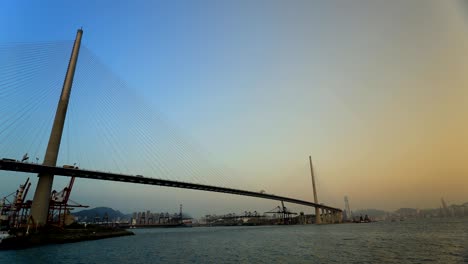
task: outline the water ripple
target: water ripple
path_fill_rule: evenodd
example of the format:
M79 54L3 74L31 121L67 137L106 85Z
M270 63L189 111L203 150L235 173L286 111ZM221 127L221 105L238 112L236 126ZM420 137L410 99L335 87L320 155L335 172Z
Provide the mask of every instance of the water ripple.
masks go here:
M463 219L429 219L396 223L384 222L364 224L285 226L230 227L163 229L141 229L135 231L136 236L125 237L60 245L54 245L17 251L0 251L0 263L164 263L340 263L468 263L468 218Z

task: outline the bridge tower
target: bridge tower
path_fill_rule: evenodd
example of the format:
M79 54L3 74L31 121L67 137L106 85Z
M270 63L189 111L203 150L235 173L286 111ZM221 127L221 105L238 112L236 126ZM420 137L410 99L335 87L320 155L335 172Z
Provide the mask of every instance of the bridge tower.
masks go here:
M310 168L311 173L312 183L314 198L314 203L318 204L318 201L316 187L314 175L313 169L311 156L309 156ZM317 207L315 207L316 224L321 224L321 222L320 209Z
M54 121L44 159L43 165L52 166L56 166L57 159L65 120L75 71L80 47L83 30L79 29L77 33L69 63L64 82L60 98L58 104ZM31 214L36 225L41 226L45 225L47 221L50 197L53 183L54 175L49 173L39 173L38 175L39 179L34 196L31 210Z
M350 208L348 197L349 196L345 196L344 198L345 206L346 220L350 221L349 220L351 219L352 221L352 214Z

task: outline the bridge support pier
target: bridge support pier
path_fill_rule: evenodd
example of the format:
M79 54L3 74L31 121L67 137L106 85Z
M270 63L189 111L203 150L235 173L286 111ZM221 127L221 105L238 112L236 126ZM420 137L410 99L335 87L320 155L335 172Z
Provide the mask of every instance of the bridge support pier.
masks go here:
M340 217L339 216L339 212L335 211L333 215L334 215L334 223L340 223L341 221Z
M63 86L61 95L59 100L53 125L48 144L43 164L49 166L56 166L57 159L65 120L68 106L69 99L78 57L81 41L83 31L80 28L77 33L72 52L68 67ZM49 211L49 205L54 176L53 174L47 173L39 173L39 179L34 196L31 208L31 214L36 226L42 226L46 224Z
M327 214L327 210L326 209L322 209L322 223L327 224L328 222Z
M321 218L320 209L317 207L315 207L315 224L320 224L322 223Z

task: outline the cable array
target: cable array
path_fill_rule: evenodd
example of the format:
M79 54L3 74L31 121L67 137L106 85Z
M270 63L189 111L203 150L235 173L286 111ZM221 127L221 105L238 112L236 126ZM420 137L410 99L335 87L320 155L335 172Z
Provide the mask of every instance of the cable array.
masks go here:
M92 52L82 44L75 74L57 165L75 164L81 168L129 174L139 174L150 177L239 188L239 183L229 170L211 162L209 156L201 148L190 142L185 131L180 131L131 87L117 75ZM0 157L19 159L27 152L30 158L28 162L42 162L45 152L73 43L69 41L56 42L0 44Z
M151 107L148 102L119 77L94 54L84 46L82 46L75 79L67 122L70 122L70 127L75 128L65 133L70 133L71 151L70 157L79 161L80 166L98 170L107 170L127 174L139 174L151 177L232 187L238 185L232 177L227 177L227 171L219 168L210 163L209 158L200 149L189 143L183 132L178 130L160 113Z
M2 157L19 159L27 152L33 160L37 157L42 159L45 152L45 147L48 141L44 139L50 131L61 87L66 70L71 41L63 41L59 42L0 44L0 149Z

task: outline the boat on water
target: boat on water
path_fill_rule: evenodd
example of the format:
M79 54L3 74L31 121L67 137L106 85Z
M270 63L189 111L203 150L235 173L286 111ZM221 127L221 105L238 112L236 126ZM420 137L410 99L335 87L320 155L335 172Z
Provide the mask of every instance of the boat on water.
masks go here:
M374 222L367 216L369 215L365 215L364 219L361 215L359 219L360 220L354 220L353 223L369 223Z

